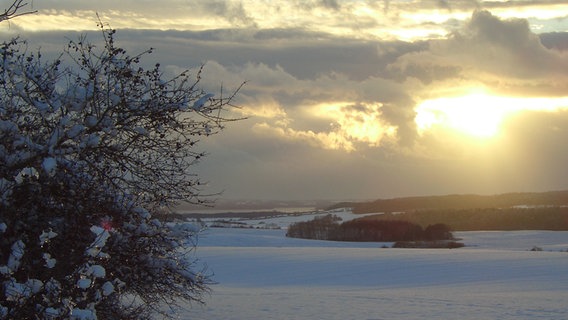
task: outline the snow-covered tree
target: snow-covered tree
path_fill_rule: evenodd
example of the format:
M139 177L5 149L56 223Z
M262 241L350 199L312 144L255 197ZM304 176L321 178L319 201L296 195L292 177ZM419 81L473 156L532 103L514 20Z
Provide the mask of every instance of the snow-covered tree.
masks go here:
M186 300L201 302L210 280L190 256L199 230L191 225L167 222L155 218L155 213L180 201L203 202L199 179L192 170L205 153L196 151L196 143L202 138L218 132L228 119L224 116L239 88L227 96L205 92L199 88L200 70L166 79L159 65L145 69L140 60L152 50L131 56L115 43L115 31L100 24L103 41L100 46L93 45L84 37L71 42L58 59L48 61L38 52L30 52L25 42L13 39L0 46L0 319L143 319L157 313L167 315L177 302Z

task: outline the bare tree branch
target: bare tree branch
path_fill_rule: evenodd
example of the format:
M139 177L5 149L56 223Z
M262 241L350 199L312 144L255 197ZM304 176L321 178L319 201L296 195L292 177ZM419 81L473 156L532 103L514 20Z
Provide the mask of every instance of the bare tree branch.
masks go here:
M23 15L32 14L37 12L37 10L21 12L17 12L19 11L24 7L28 5L28 3L27 2L23 2L23 0L16 0L6 9L5 9L4 13L0 14L0 22L12 19Z

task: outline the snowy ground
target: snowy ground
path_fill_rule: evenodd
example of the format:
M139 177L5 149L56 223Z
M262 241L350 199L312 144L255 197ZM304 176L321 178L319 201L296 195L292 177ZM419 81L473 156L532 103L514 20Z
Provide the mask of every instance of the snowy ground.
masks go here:
M457 249L403 249L381 248L385 243L346 243L285 238L285 230L239 229L213 229L207 231L200 237L197 255L208 267L217 282L205 306L193 305L181 318L191 319L460 319L566 319L568 315L568 252L568 232L519 231L515 232L467 232L455 233L468 247ZM536 246L544 251L528 251Z

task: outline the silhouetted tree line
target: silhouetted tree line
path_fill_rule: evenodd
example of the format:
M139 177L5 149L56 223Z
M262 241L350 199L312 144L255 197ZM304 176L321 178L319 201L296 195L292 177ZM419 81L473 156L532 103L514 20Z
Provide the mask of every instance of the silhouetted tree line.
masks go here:
M300 222L294 223L289 226L287 234L288 237L309 239L326 240L332 240L328 238L331 232L338 228L341 219L335 215L330 214L321 217L317 217L310 221Z
M334 215L329 214L327 216L316 218L310 221L294 223L288 227L287 237L322 240L343 241L374 242L419 241L452 240L453 236L448 226L443 224L432 224L423 229L420 225L406 221L396 220L366 220L360 219L339 223L341 219Z
M451 195L435 196L407 197L387 199L380 199L368 202L348 202L340 203L330 207L329 209L344 207L352 208L354 213L392 212L403 212L415 210L467 209L486 208L506 208L523 205L535 206L544 205L550 205L559 206L568 205L568 191L550 191L552 192L532 193L510 193L494 195Z
M393 214L382 214L361 218L361 220L374 221L387 221L392 220L397 221L401 220L420 225L425 226L435 223L441 223L447 225L454 231L497 230L568 230L568 207L562 206L545 206L540 207L485 208L463 209L424 210Z

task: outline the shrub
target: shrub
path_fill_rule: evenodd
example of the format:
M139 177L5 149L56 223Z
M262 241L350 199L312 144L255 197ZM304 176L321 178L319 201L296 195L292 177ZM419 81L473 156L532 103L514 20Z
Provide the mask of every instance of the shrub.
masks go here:
M150 51L132 56L114 43L114 31L101 27L104 45L100 48L88 43L85 38L70 42L61 59L44 62L41 53L27 53L25 41L13 40L0 46L0 213L0 319L72 318L89 319L113 319L148 318L162 310L163 304L174 304L180 299L201 302L210 281L205 271L197 268L190 256L199 228L191 225L169 223L153 218L152 213L181 201L201 203L199 181L189 169L205 155L194 150L197 140L219 131L226 120L219 115L230 105L232 96L216 98L198 88L199 74L192 79L187 72L165 80L159 64L148 70L139 65L141 58Z

